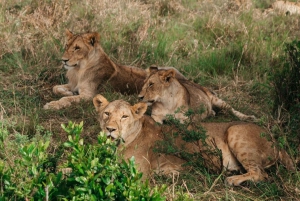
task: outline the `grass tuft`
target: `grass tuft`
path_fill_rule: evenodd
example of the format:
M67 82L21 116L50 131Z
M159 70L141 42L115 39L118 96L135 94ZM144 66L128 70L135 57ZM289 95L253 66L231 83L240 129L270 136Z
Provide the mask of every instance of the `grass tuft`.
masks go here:
M53 85L66 83L65 70L61 66L60 60L64 50L65 40L65 28L75 32L98 31L101 36L101 43L106 53L117 63L145 68L153 64L160 66L173 66L180 70L186 77L217 92L218 96L225 100L238 110L248 114L253 114L260 119L259 123L275 133L274 137L279 140L297 162L299 156L299 122L298 91L289 86L299 83L295 78L299 65L294 63L295 59L291 59L287 50L287 44L295 45L300 35L298 15L266 14L265 9L270 8L273 0L222 1L218 0L206 1L188 0L135 0L123 1L119 0L85 1L73 0L52 1L22 0L3 0L0 4L0 125L12 134L6 144L7 151L0 154L1 158L14 160L15 147L20 143L45 137L51 139L49 150L52 156L60 155L58 145L67 140L67 136L59 125L63 123L84 121L85 126L82 135L86 142L93 144L97 139L99 128L92 102L82 102L69 108L58 111L46 111L41 108L47 102L58 99L52 92ZM270 178L265 182L254 184L250 182L240 187L229 187L224 185L225 174L213 174L200 167L184 172L178 177L154 177L151 184L168 183L168 188L166 197L171 200L298 200L300 185L299 173L291 174L279 165L269 169ZM108 86L104 94L109 100L123 99L135 104L138 100L136 96L126 96L112 92ZM208 121L231 121L236 120L229 115L221 113ZM275 93L279 99L274 98ZM284 101L285 107L281 107Z

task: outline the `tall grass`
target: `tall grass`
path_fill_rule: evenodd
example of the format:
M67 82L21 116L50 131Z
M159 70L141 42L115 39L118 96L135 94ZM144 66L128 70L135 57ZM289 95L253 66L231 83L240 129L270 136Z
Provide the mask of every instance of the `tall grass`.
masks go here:
M0 5L0 120L11 122L10 130L21 136L35 138L41 127L52 133L52 145L67 139L59 124L71 121L77 122L84 121L85 129L82 135L92 144L99 129L92 104L84 102L60 111L45 111L41 109L45 103L58 98L51 92L54 85L67 82L60 61L65 45L65 28L75 32L98 31L101 36L101 45L114 62L145 68L153 64L161 66L173 66L180 70L187 78L215 90L219 96L241 111L255 115L260 118L263 125L276 131L275 138L287 139L287 143L295 143L296 139L284 138L290 135L290 130L284 130L273 115L273 95L272 70L281 68L287 61L281 57L285 54L285 44L297 39L300 33L299 26L299 15L264 14L264 9L269 8L273 0L253 1L252 6L245 8L236 5L234 1L214 0L210 1L182 0L131 0L73 1L1 0ZM170 198L177 197L174 189L178 189L178 196L186 197L181 191L189 191L195 199L253 200L280 199L292 200L297 197L296 189L299 189L299 174L291 175L283 169L272 168L269 172L273 180L256 185L249 183L241 188L228 188L223 183L224 176L207 174L202 171L184 173L178 180L166 178L154 179L156 183L169 183ZM132 103L138 101L135 96L124 96L106 89L105 96L112 100L122 98ZM227 120L234 120L230 115L219 115ZM292 151L294 159L298 156L297 151ZM199 183L199 177L205 182Z

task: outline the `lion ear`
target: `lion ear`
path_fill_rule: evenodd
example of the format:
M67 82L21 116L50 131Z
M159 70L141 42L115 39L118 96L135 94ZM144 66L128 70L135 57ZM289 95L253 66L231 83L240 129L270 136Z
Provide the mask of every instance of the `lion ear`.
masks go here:
M147 69L146 69L148 77L149 76L157 72L158 71L158 67L157 66L152 65Z
M99 112L105 108L109 103L106 98L99 94L97 95L93 98L93 103L95 108L97 112Z
M176 74L174 69L169 69L171 70L166 70L166 71L162 73L160 77L163 82L168 83L172 80L171 79L175 77L175 73Z
M100 38L100 34L96 32L91 32L93 33L87 33L86 36L87 42L91 44L93 46L97 43L99 42Z
M143 116L147 109L147 103L141 102L138 103L132 106L131 107L132 112L135 119L139 119Z
M74 34L68 29L67 28L65 32L68 39L72 38Z

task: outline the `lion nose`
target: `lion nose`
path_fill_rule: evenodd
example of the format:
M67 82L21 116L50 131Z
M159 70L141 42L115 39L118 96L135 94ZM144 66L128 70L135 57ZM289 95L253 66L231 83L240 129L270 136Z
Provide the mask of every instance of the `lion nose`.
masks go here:
M107 127L105 128L111 133L116 130L115 128Z
M68 61L68 59L62 59L62 61L65 65Z
M140 95L138 96L140 100L143 100L144 96Z

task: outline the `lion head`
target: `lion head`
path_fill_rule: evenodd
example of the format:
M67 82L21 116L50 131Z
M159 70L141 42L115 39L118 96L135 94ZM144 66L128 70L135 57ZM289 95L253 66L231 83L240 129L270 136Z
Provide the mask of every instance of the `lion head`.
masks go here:
M182 121L187 118L184 113L188 109L189 105L189 100L190 98L188 92L185 87L182 86L176 76L176 71L173 69L159 69L156 67L151 67L147 69L148 73L148 77L145 79L144 84L140 93L139 98L150 106L152 104L152 108L151 117L157 122L162 123L168 114L176 116L174 117ZM179 79L182 81L186 81L186 79Z
M143 116L147 109L147 103L138 103L132 106L129 103L122 100L116 100L112 102L107 101L103 96L98 94L93 98L93 103L98 114L101 129L105 132L107 136L111 137L114 139L121 139L125 141L125 145L130 143L134 139L136 134L138 134L142 127L142 124L140 120Z
M91 57L94 53L95 48L98 44L100 39L100 35L96 32L80 34L74 34L68 30L66 30L67 42L64 54L63 53L62 61L65 68L68 69L75 67L78 67L85 63L89 61L90 55Z
M143 88L142 89L139 95L139 97L142 101L148 103L146 104L151 105L156 102L160 102L165 93L164 93L170 86L171 88L171 83L176 73L174 69L160 70L159 71L157 67L151 67L148 69L148 75L144 82Z

